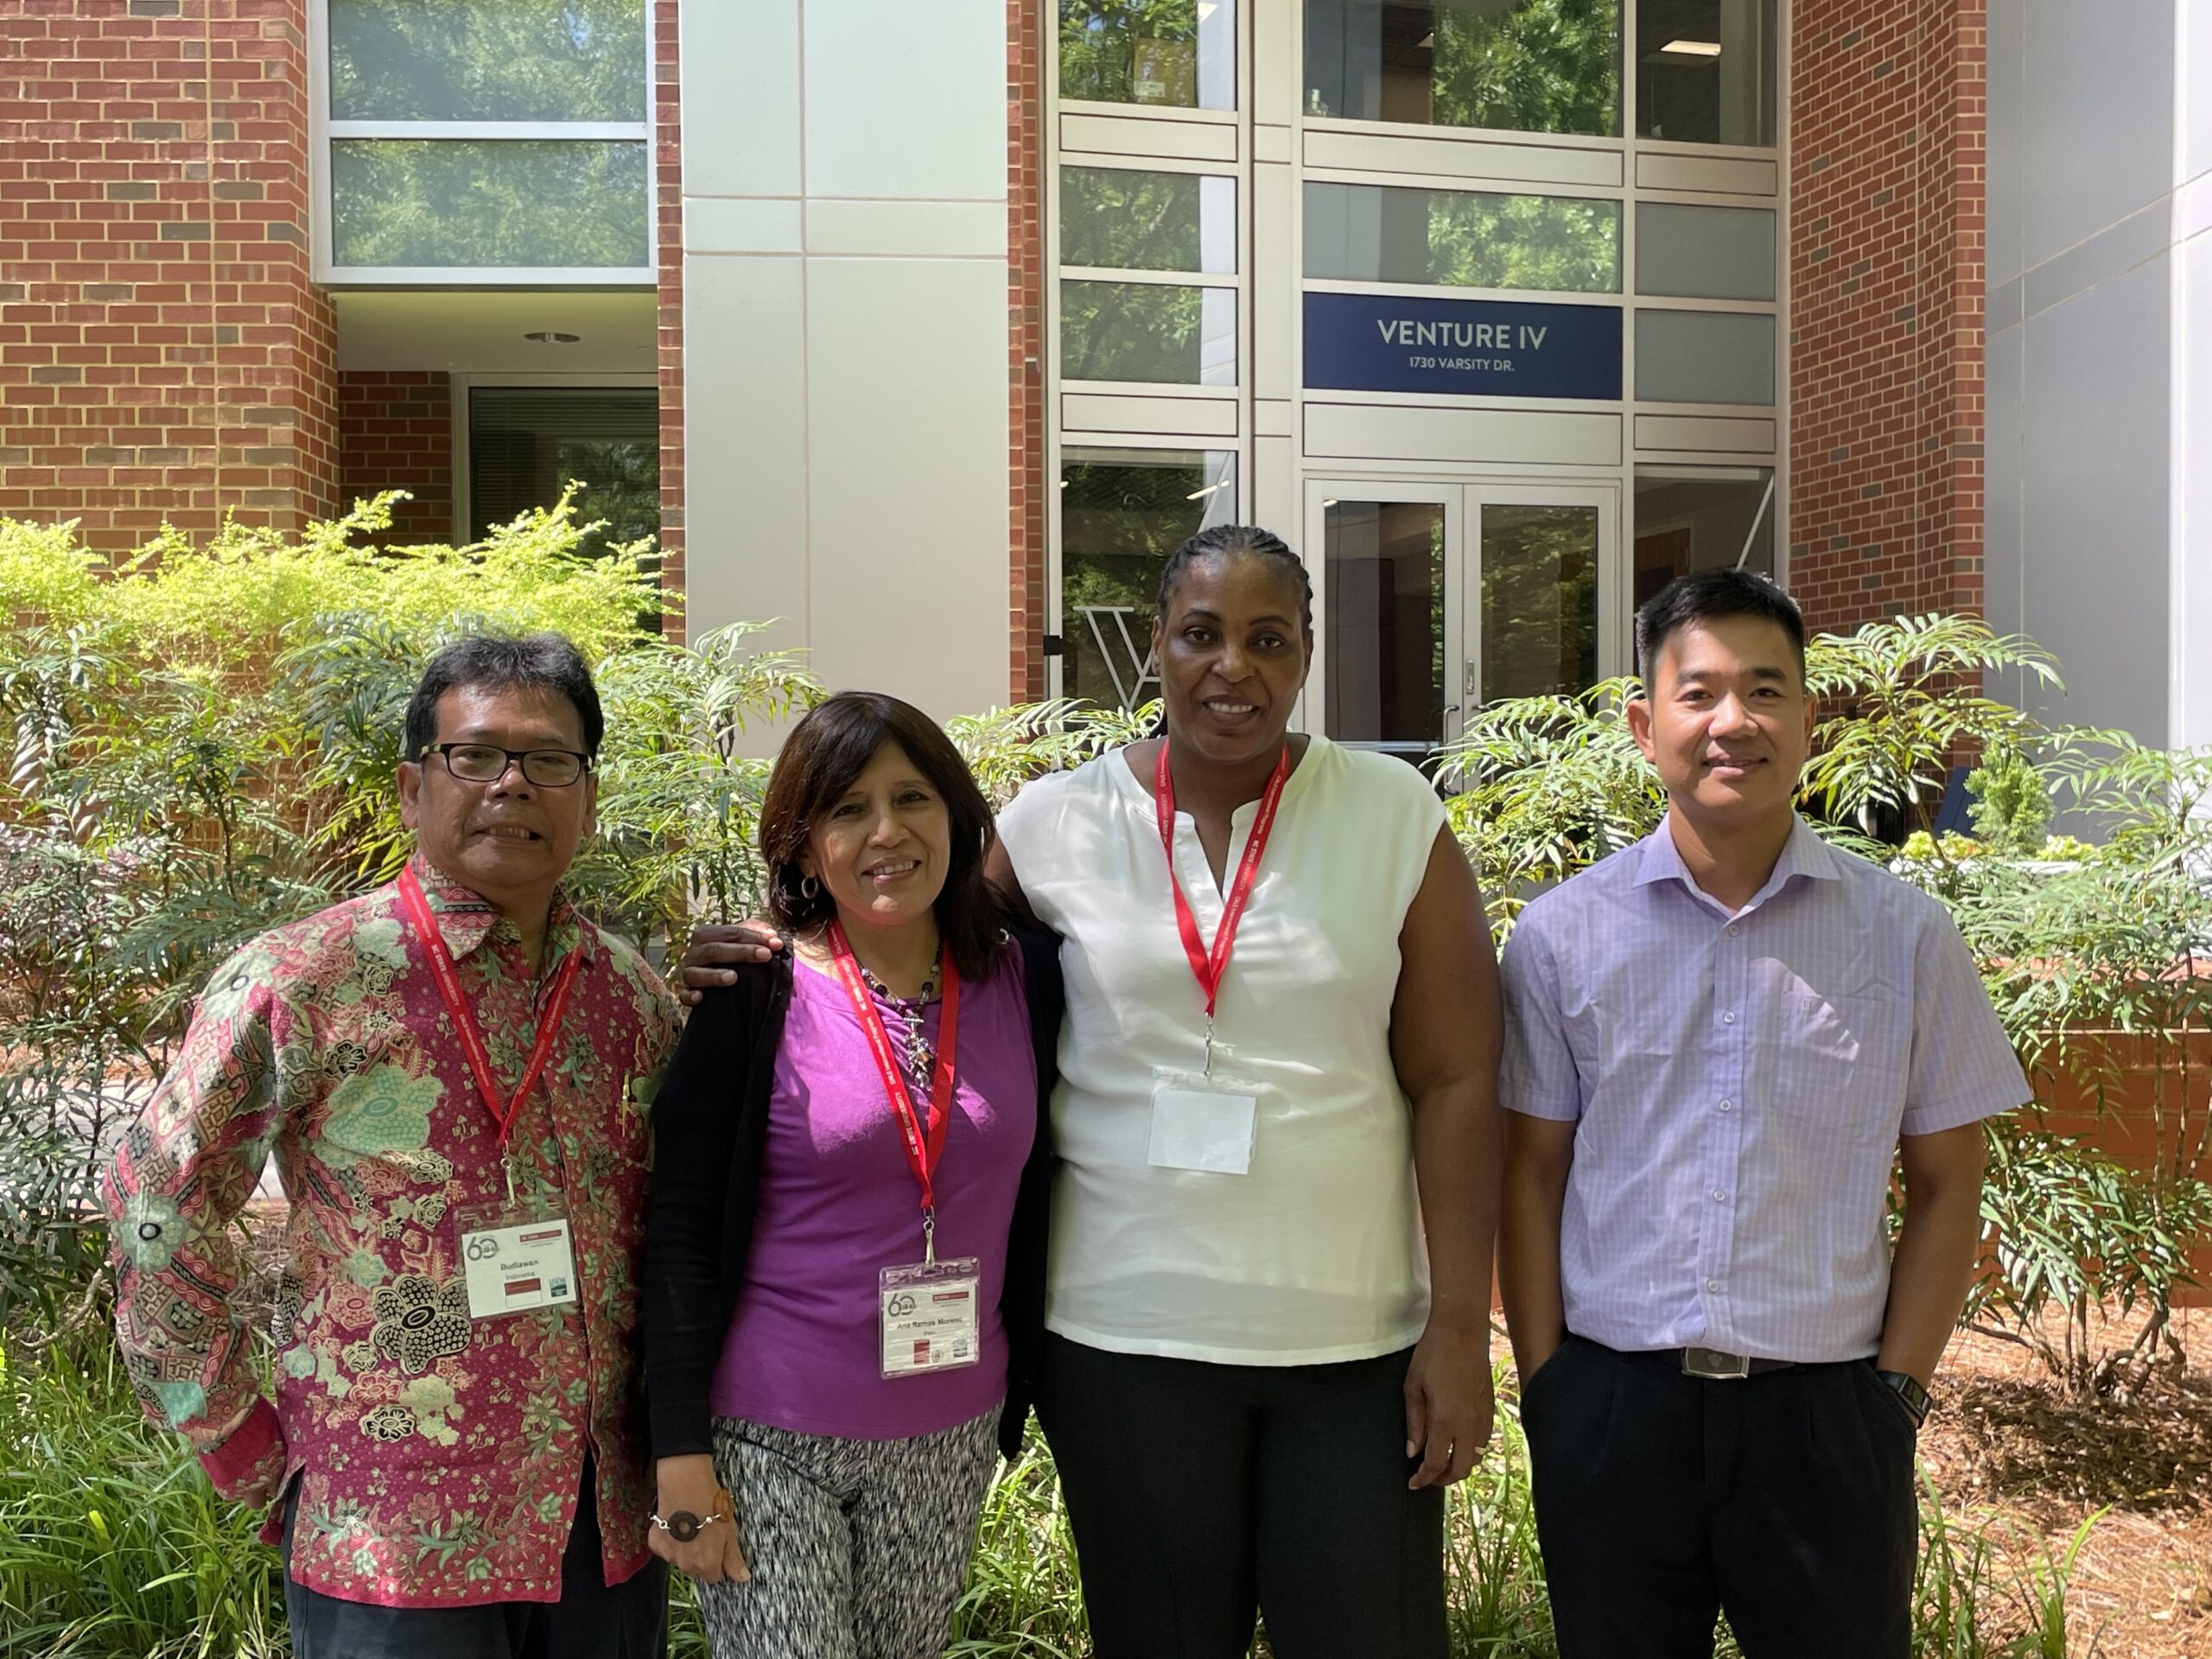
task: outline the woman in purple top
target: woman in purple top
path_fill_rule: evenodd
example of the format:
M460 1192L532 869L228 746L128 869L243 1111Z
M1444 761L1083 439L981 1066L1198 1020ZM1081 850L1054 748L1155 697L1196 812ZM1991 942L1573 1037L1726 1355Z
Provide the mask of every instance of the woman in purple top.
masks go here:
M809 713L791 732L772 779L760 824L772 915L793 947L706 996L691 1017L652 1110L656 1142L645 1287L648 1395L659 1487L652 1548L700 1582L700 1603L717 1659L820 1655L906 1659L940 1651L996 1456L1019 1449L1041 1335L1044 1228L1050 1156L1037 1103L1049 1088L1060 1010L1057 957L1048 938L1020 938L981 869L992 832L989 810L955 748L926 715L891 696L848 691Z

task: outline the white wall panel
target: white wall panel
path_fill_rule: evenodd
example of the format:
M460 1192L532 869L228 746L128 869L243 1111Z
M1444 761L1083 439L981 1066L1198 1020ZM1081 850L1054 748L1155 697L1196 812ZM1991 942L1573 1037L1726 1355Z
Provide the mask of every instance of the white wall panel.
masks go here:
M810 540L815 589L825 597L814 629L815 670L828 683L889 690L941 717L1005 702L1007 690L1007 423L1004 268L992 261L810 259L807 337ZM927 325L886 331L885 319L926 320Z
M797 200L696 196L687 199L684 210L684 246L691 253L798 253L804 248L803 205Z
M1007 245L1007 209L1002 199L985 201L896 201L814 200L805 205L807 251L817 255L918 256L1004 259Z
M1307 403L1305 452L1308 458L1393 460L1615 467L1622 462L1623 421L1619 414L1544 410L1446 409Z
M2031 182L2024 199L2024 257L2031 269L2164 195L2171 185L2176 5L2196 7L2202 0L2010 0L2025 10L2026 53L2024 80L2025 171Z
M688 626L690 637L733 620L784 619L773 643L793 647L807 644L808 594L804 426L804 266L798 258L692 257L685 260L686 311L696 320L685 336L686 563Z
M678 7L682 85L683 187L686 195L796 196L801 193L800 0L711 0Z
M1000 0L929 0L928 3L890 4L882 0L804 0L805 190L811 196L1005 199L1007 169L1006 11Z
M1623 152L1577 147L1506 143L1400 136L1421 129L1402 129L1389 134L1309 128L1306 130L1305 160L1306 167L1419 174L1522 183L1548 183L1613 188L1623 184Z
M1060 118L1060 143L1064 151L1232 162L1237 159L1237 127L1228 123L1122 118L1085 114L1067 114Z

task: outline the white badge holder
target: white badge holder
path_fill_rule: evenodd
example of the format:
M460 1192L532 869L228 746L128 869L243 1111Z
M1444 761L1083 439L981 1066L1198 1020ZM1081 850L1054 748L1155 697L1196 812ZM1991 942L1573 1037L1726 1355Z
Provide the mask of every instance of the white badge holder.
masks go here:
M934 1259L884 1268L880 1273L880 1323L882 1376L890 1379L974 1365L979 1363L980 1260L976 1257Z
M578 1301L569 1219L557 1199L542 1201L493 1203L461 1208L454 1213L471 1319L480 1320Z
M1262 1086L1257 1078L1236 1071L1232 1051L1227 1045L1210 1043L1207 1065L1203 1069L1154 1066L1147 1161L1155 1167L1236 1175L1249 1173L1254 1146L1257 1104Z

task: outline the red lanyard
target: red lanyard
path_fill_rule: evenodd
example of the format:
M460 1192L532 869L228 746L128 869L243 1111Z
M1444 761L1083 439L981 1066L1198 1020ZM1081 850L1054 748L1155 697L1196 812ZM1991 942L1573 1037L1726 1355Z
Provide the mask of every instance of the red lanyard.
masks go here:
M442 999L454 1022L480 1096L499 1131L499 1146L503 1159L519 1107L537 1084L547 1064L583 953L581 946L571 950L559 969L542 1014L523 1077L511 1098L502 1100L479 1024L462 991L454 962L438 929L418 879L410 866L403 869L397 885L410 919L424 948Z
M887 1098L900 1130L902 1146L919 1192L925 1235L933 1261L934 1200L933 1175L941 1161L951 1112L955 1078L956 1046L960 982L948 947L942 950L943 1002L932 1077L929 1121L923 1124L874 998L866 987L842 925L832 920L828 930L836 969L874 1056Z
M1155 804L1179 934L1193 973L1204 994L1209 1026L1208 1052L1219 985L1228 963L1243 911L1247 906L1289 772L1289 750L1286 741L1262 796L1209 953L1201 942L1196 919L1177 880L1173 861L1174 798L1167 740L1162 738L1155 767Z

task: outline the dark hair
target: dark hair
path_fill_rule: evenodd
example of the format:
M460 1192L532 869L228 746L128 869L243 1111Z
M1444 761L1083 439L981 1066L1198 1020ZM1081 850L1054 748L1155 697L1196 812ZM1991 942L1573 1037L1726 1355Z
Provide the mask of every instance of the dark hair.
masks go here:
M446 692L457 687L541 689L560 693L569 700L579 717L586 753L595 756L604 734L604 717L589 667L574 644L560 633L547 632L524 637L476 636L457 640L437 652L425 667L406 708L404 728L405 755L418 760L436 740L436 705Z
M1675 578L1642 605L1636 615L1636 646L1639 672L1649 688L1661 650L1668 639L1687 625L1711 619L1748 615L1769 620L1783 631L1794 647L1802 683L1805 674L1806 632L1799 606L1770 579L1758 574L1728 567L1692 572Z
M981 979L997 959L1007 920L1006 907L983 874L983 855L995 833L991 810L959 753L935 721L914 706L883 693L848 690L837 693L805 715L791 729L779 752L761 808L759 844L769 870L768 911L776 924L790 931L813 926L835 916L835 904L825 887L809 897L801 893L798 860L815 824L849 789L884 744L897 744L945 802L950 822L950 868L933 906L940 935L963 978Z
M1301 593L1303 629L1309 637L1313 633L1311 575L1300 558L1281 537L1261 527L1225 524L1204 529L1180 545L1169 557L1161 573L1156 599L1156 618L1165 623L1173 591L1188 566L1200 559L1214 556L1262 558L1274 564L1279 573L1294 580Z

